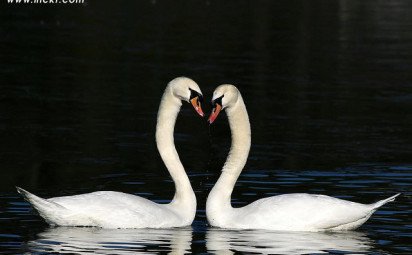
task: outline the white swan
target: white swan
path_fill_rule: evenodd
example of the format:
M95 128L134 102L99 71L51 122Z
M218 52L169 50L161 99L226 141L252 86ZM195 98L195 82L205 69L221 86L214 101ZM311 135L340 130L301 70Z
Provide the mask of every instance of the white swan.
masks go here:
M204 116L201 107L202 95L199 87L192 79L180 77L171 81L167 86L162 97L157 117L156 138L157 146L161 156L175 184L176 191L173 200L168 204L159 204L138 196L114 191L101 191L85 194L44 199L17 187L18 192L26 199L49 224L63 226L93 226L105 228L160 228L179 227L191 225L194 219L196 210L196 197L186 173L175 148L173 135L176 119L183 101L191 102L198 114Z
M221 110L226 109L232 135L232 142L229 154L223 167L221 175L207 198L206 209L207 219L210 225L223 228L238 229L257 229L301 231L346 230L351 230L360 226L381 206L395 198L398 194L372 204L362 204L343 200L323 195L299 194L286 194L260 199L246 206L234 209L231 205L231 195L235 184L246 162L251 144L251 133L248 115L242 96L236 87L232 85L221 85L214 91L212 103L214 108L208 121L212 123L216 118Z

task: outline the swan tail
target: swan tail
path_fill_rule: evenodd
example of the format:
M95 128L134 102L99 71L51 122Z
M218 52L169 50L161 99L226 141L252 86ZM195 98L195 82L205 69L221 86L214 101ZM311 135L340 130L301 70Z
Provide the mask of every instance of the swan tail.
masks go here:
M59 225L56 223L60 220L55 216L67 213L68 209L56 203L47 200L37 196L19 187L16 187L17 191L22 195L25 200L31 204L34 209L38 212L40 216L44 218L49 224L54 225Z
M394 201L396 197L400 195L402 193L398 193L398 194L392 196L386 199L381 200L375 203L371 204L372 205L372 209L375 210L387 203L390 202Z
M379 201L368 205L367 210L366 212L359 217L352 220L352 221L339 225L329 228L325 229L329 231L342 230L353 230L359 227L368 220L373 213L380 207L389 202L390 202L394 201L396 197L400 195L401 193L396 194L390 197Z

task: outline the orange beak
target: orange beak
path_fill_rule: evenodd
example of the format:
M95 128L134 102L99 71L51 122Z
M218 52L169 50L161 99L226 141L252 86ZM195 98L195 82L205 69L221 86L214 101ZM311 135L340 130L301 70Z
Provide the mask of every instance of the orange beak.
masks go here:
M215 106L212 110L212 111L208 120L209 124L212 124L215 120L219 114L222 108L223 107L219 104L215 104Z
M204 114L201 107L201 103L199 101L197 96L193 98L190 101L196 112L202 117L204 116Z

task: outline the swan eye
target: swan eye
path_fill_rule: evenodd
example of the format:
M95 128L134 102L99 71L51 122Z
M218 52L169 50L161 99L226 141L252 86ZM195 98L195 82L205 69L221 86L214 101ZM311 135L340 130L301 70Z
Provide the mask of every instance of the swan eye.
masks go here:
M190 100L192 103L193 105L194 101L198 107L200 107L202 102L203 102L203 96L198 92L189 88L191 94L190 95Z
M215 108L217 108L214 106L219 105L222 107L222 98L225 96L223 95L213 100L212 101L212 107Z
M194 90L189 88L190 92L190 96L189 100L193 100L192 99L197 97L200 99L198 100L202 100L199 102L202 102L203 98L203 96L198 92Z

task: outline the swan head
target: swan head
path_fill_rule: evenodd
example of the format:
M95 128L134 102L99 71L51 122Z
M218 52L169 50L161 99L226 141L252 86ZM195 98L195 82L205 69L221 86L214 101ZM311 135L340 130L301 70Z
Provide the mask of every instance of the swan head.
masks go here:
M239 97L240 93L238 89L233 85L228 84L225 84L218 86L213 93L212 104L213 109L208 120L209 124L212 124L215 120L219 114L221 110L223 110L226 108L231 108L237 101Z
M173 79L169 84L169 86L173 95L180 100L185 101L189 103L191 103L195 110L199 115L203 117L204 115L201 105L203 101L203 96L201 91L197 83L191 79L186 77L180 77Z

